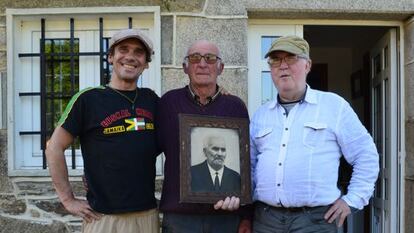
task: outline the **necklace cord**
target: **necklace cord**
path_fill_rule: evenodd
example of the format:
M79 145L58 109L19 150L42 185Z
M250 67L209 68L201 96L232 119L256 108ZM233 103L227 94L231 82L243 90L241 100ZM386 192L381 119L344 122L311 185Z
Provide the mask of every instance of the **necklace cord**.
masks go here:
M107 87L123 97L129 101L132 105L132 109L133 109L138 95L138 88L135 89L135 95L133 99L129 98L128 96L124 94L120 91L115 89L108 85L107 86Z

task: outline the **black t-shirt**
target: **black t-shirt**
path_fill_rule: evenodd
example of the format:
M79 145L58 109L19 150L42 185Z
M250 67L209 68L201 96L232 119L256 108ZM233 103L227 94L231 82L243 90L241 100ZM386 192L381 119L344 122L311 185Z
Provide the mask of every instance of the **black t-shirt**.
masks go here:
M151 89L141 88L131 93L125 92L120 93L108 87L100 87L84 89L73 97L61 118L59 124L74 136L79 136L84 164L84 170L88 186L87 200L94 210L106 214L136 211L151 209L157 207L154 195L155 177L155 167L156 157L159 153L157 146L154 121L156 113L156 106L159 98ZM135 103L130 103L136 96Z

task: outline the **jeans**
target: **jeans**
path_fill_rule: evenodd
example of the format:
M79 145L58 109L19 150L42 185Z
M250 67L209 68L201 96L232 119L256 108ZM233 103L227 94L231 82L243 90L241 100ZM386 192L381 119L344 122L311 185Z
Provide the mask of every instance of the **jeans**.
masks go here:
M330 206L311 207L295 208L290 209L288 208L283 208L271 207L263 203L258 202L255 208L255 211L253 225L253 232L256 233L336 233L338 229L335 222L329 224L324 218L324 214L326 213Z
M163 217L162 226L162 233L237 233L240 221L240 217L236 215L194 215L186 214L164 213Z

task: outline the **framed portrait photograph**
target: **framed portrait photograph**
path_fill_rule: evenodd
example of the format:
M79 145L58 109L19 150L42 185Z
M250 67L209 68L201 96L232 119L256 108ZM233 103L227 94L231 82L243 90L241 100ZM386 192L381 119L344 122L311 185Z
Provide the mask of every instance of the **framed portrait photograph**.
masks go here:
M193 203L214 203L229 196L235 196L240 198L241 205L251 203L251 189L249 143L249 123L247 119L222 117L217 117L183 114L179 114L180 144L180 202Z

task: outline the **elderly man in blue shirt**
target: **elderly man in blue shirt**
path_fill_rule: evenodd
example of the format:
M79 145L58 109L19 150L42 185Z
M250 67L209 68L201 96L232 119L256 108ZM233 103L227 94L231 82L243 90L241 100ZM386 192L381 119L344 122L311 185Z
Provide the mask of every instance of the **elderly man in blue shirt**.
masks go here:
M367 204L373 192L379 169L378 153L371 137L347 101L333 93L318 91L306 84L306 77L311 68L311 60L309 56L309 45L304 39L294 36L280 37L274 42L266 55L270 68L273 81L278 91L277 99L264 105L255 113L250 125L251 143L251 159L253 187L253 197L256 203L253 231L259 233L279 233L336 232L353 209L361 209ZM347 193L343 195L337 186L339 164L341 156L354 168Z

